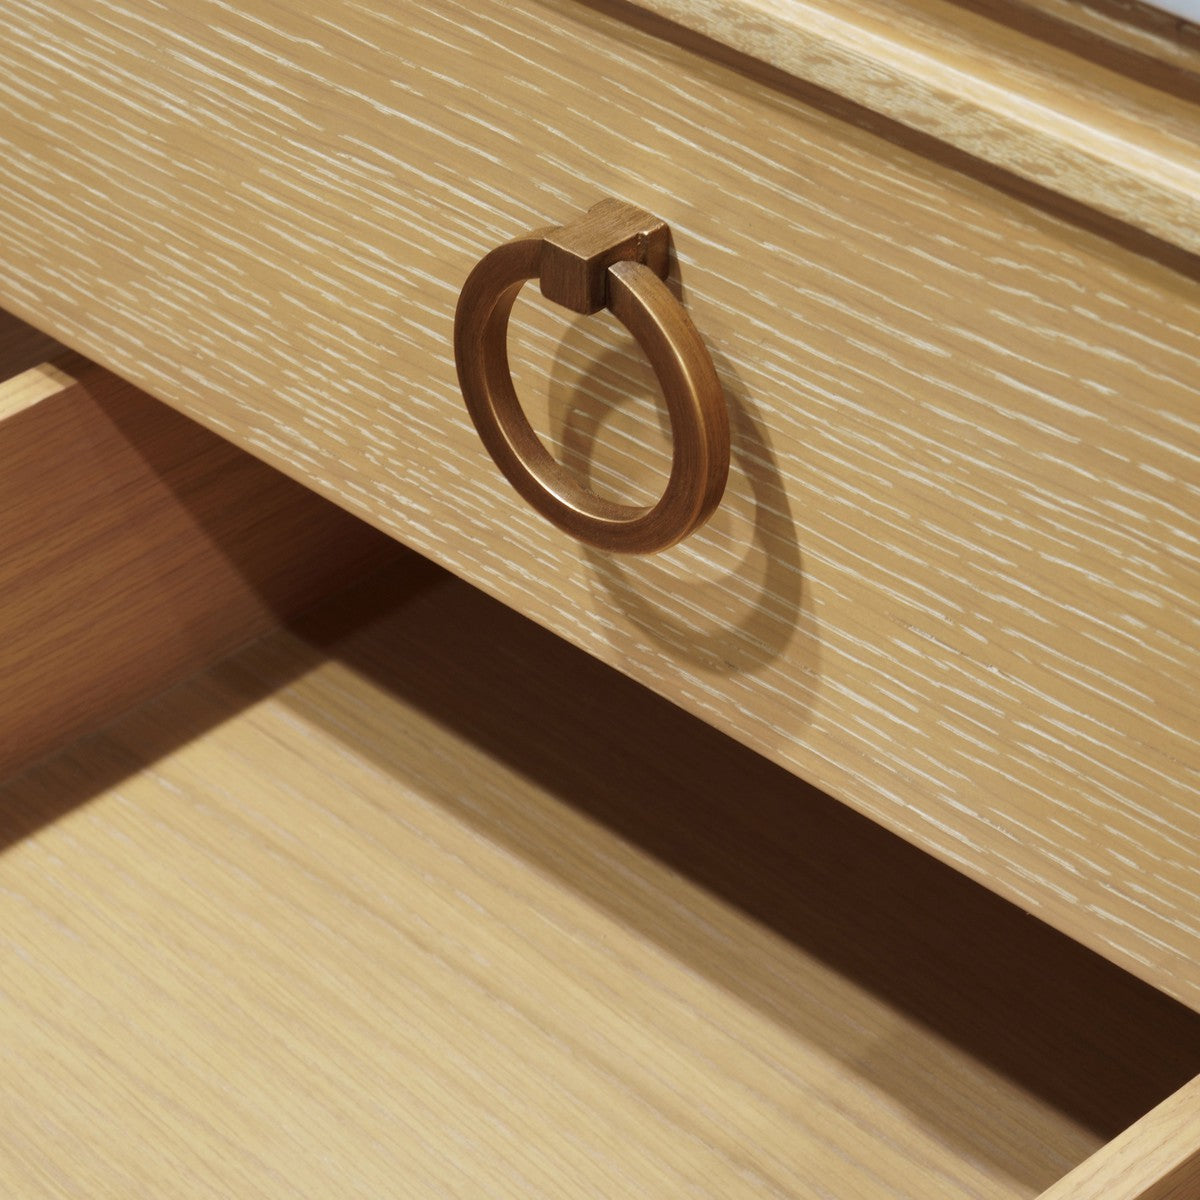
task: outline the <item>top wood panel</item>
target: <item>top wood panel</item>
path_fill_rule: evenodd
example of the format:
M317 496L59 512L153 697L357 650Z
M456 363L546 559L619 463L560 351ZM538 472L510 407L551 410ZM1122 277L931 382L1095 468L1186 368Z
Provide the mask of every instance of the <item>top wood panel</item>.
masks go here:
M1177 71L1164 74L1157 63L1133 77L1027 34L1016 20L1003 24L947 0L637 0L640 6L976 156L980 159L1195 252L1200 250L1200 107L1191 88L1181 96L1148 86L1147 82L1188 83Z
M1200 824L1196 732L1200 725L1200 427L1196 426L1200 293L1195 281L1050 217L721 66L584 7L524 0L502 6L336 3L315 16L266 1L181 7L121 3L9 7L1 56L5 173L0 179L0 294L46 327L622 669L1180 997L1200 1007ZM672 222L679 289L711 348L735 411L736 453L730 492L717 519L677 551L639 563L587 553L545 525L511 495L469 429L450 358L453 305L469 268L489 247L529 227L559 222L612 193ZM655 487L666 447L643 362L596 317L569 323L522 300L511 348L533 419L565 456L619 495Z
M1200 26L1186 22L1163 9L1138 0L1026 0L954 0L965 7L1028 32L1032 36L1063 47L1087 59L1098 62L1164 90L1195 100L1200 97Z

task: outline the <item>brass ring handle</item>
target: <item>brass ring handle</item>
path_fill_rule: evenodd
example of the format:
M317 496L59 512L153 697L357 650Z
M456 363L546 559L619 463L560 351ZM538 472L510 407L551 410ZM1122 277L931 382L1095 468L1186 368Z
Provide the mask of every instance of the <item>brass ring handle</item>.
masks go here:
M704 523L719 503L727 480L730 450L729 418L719 380L698 332L665 283L669 234L665 223L617 200L604 200L571 225L533 232L490 251L473 269L462 288L455 319L455 356L460 385L471 417L489 454L518 493L537 511L575 538L605 550L646 554L672 546ZM592 313L606 306L635 338L651 362L665 398L673 435L672 466L662 498L649 507L625 506L601 497L581 486L546 450L523 412L513 386L507 354L507 327L512 306L522 285L538 277L543 294L577 312Z

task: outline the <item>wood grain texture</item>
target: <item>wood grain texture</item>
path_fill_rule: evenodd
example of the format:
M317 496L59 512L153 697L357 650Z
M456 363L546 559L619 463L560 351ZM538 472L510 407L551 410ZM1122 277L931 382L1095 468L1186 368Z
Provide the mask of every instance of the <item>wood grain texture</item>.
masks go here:
M1200 98L1200 27L1150 4L1134 0L1021 0L954 0L965 7L1016 27L1027 33L1165 91L1193 100Z
M72 356L0 384L0 770L2 777L217 659L343 583L346 575L398 552L385 537L173 410L83 359Z
M1200 250L1200 104L1156 89L946 0L638 0L639 6L970 153L978 158L1195 252Z
M1196 425L1200 306L1197 282L587 7L522 0L504 6L340 3L312 16L266 0L175 9L120 2L7 6L0 190L0 296L126 375L750 745L1193 1005L1200 1005L1200 695L1200 428ZM481 449L458 394L451 349L454 302L471 267L488 249L537 225L558 224L607 193L668 219L675 237L677 286L711 351L734 412L734 472L717 518L680 548L641 564L580 550L515 499ZM668 457L654 388L642 359L597 317L566 321L521 297L509 347L532 421L566 459L620 501L658 493Z
M1200 1194L1200 1078L1195 1079L1044 1194L1041 1200L1191 1200Z
M0 1057L0 1185L8 1196L339 1197L709 1197L713 1200L1004 1200L1035 1195L1179 1084L1200 1064L1199 1017L465 585L414 561L289 633L276 634L0 790Z
M63 351L59 361L43 363L29 368L0 383L0 420L4 421L24 413L33 407L76 385L76 376L83 367L85 361L67 351Z

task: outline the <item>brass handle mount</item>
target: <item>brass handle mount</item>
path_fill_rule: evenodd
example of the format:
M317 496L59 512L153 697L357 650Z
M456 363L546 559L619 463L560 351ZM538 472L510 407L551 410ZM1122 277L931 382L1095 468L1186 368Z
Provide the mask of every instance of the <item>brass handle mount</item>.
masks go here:
M518 493L539 513L579 540L607 551L648 554L674 545L706 521L720 501L728 476L730 440L728 411L712 361L693 323L664 282L668 268L669 230L664 222L620 200L604 199L577 220L561 227L537 230L492 250L471 270L460 295L455 318L455 352L458 375L468 411L489 454ZM635 338L653 366L667 405L673 436L672 466L664 493L654 505L643 507L622 505L599 496L582 486L550 455L528 422L516 395L508 363L507 334L510 312L522 285L537 277L544 296L582 315L608 308Z

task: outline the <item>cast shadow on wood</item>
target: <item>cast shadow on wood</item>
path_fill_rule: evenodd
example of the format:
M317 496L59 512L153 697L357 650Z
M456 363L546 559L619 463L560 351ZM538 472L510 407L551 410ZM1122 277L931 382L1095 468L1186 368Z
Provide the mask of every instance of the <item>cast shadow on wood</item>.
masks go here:
M786 649L796 666L794 705L809 708L820 677L820 634L804 584L802 561L787 493L765 429L733 365L718 354L712 354L729 406L731 429L731 470L725 497L711 520L682 543L661 554L645 556L612 555L586 546L580 547L605 605L614 605L640 630L686 665L716 675L750 674L777 659ZM591 487L603 428L615 408L652 395L662 443L670 445L669 420L650 369L630 336L599 349L584 319L568 327L556 354L550 382L551 439L564 464Z
M980 1062L1101 1137L1110 1138L1200 1069L1200 1017L609 668L414 555L292 624L295 652L256 657L250 671L238 655L211 670L217 687L187 684L152 702L154 713L91 739L10 783L0 796L4 840L19 838L272 693L302 722L329 732L350 756L361 756L406 789L419 778L423 793L492 842L565 883L587 902L780 1025L838 1058L845 1068L908 1109L938 1137L1038 1190L1054 1178L1026 1154L1029 1130L995 1130L985 1099L974 1107L954 1099L975 1075L962 1060ZM433 721L447 735L426 753L410 739L379 737L379 717L361 725L327 710L321 692L287 685L332 658L377 687L377 705ZM901 1035L895 1019L870 1029L794 982L806 959L818 960L870 1007L871 996L930 1036ZM680 879L765 932L764 938L731 939L681 903L674 883L655 901L661 880ZM478 788L478 763L501 763L537 789L547 823L530 827L528 789ZM571 813L607 831L561 853ZM259 780L247 773L246 789L270 785L270 763Z
M329 658L322 647L315 644L309 654L294 657L290 670L254 677L236 671L237 654L212 665L196 679L215 673L234 680L239 704L179 703L180 694L190 686L191 680L181 682L146 700L127 713L114 714L113 721L0 781L0 872L5 849L50 824L204 734L217 725L260 702ZM353 606L354 619L364 628L395 614L420 592L445 581L444 571L412 552L404 551L402 577L390 576L387 589L374 593L358 588ZM111 737L111 730L121 730L124 717L153 708L164 714L160 722L141 723L135 746ZM303 635L307 622L316 620L328 608L335 615L339 601L337 597L300 616L292 615L290 620Z
M0 778L5 778L227 655L333 591L358 573L397 554L395 543L279 472L95 364L74 356L61 359L59 389L6 415L0 422L0 674Z
M467 793L447 781L435 798L484 837L560 879L589 902L799 1036L820 1045L871 1086L881 1089L967 1156L981 1156L1032 1189L1048 1187L1058 1177L1030 1161L1023 1131L997 1128L985 1102L954 1103L964 1056L987 1066L1106 1141L1200 1070L1200 1017L951 869L520 616L449 578L413 594L402 610L360 635L330 637L310 622L305 636L459 738L464 752L502 762L575 811L783 940L784 950L736 944L677 902L648 903L598 843L588 867L562 854L553 820L544 839L529 833L528 801L517 795ZM914 1042L889 1020L873 1033L854 1024L830 1040L828 1029L842 1020L815 995L792 984L793 956L814 957L856 988L935 1035L913 1062ZM378 743L343 728L348 747L401 778L410 764L391 760ZM300 703L297 715L320 722L320 710Z

